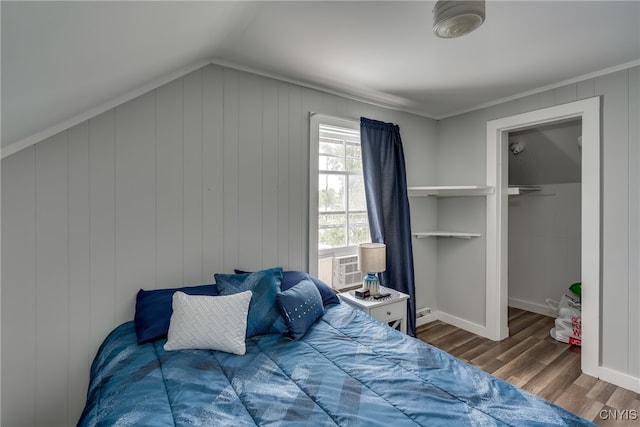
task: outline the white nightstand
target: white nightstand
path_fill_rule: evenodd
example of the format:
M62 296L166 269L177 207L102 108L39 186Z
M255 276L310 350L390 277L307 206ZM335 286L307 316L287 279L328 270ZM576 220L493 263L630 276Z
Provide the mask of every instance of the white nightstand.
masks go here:
M390 326L401 331L405 334L407 325L406 319L408 295L393 289L381 287L379 293L392 293L389 297L378 299L370 297L364 299L356 298L353 290L338 294L340 298L343 302L363 311L379 321L386 322Z

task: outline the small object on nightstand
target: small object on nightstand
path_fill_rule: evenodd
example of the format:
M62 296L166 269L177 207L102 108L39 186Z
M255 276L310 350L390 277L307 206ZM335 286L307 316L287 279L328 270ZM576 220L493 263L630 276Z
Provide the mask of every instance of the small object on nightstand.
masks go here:
M362 299L366 298L370 296L370 291L367 289L356 289L354 293L357 298L361 298Z
M392 293L381 293L373 296L375 297L372 297L377 300L378 299L386 298L392 295L390 294Z

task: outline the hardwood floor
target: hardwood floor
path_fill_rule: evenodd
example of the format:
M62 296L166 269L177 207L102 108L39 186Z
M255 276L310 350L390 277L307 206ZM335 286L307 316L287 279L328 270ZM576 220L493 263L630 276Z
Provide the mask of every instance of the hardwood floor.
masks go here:
M418 338L439 348L481 369L505 380L583 417L601 426L631 426L640 427L640 395L580 372L580 347L557 342L548 335L554 324L553 318L509 307L509 323L510 337L500 342L496 342L483 338L440 321L436 321L419 327L416 334Z

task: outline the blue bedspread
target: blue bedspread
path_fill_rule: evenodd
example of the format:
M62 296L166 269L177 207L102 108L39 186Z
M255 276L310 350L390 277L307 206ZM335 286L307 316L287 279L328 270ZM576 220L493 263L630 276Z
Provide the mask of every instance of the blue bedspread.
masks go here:
M83 426L244 426L267 425L318 426L404 426L583 425L592 424L560 408L479 370L429 345L393 330L345 304L328 307L325 314L299 342L280 335L268 335L253 337L247 341L247 355L241 356L213 351L196 350L165 352L162 347L165 340L138 346L132 321L115 329L105 341L93 363L87 403L79 423Z

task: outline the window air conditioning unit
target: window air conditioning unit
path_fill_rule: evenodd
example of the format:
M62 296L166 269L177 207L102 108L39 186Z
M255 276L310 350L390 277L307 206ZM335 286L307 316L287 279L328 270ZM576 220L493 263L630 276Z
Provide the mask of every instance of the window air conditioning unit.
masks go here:
M358 269L358 254L339 257L333 257L333 268L332 287L338 290L342 290L344 289L358 287L362 285L363 275Z

